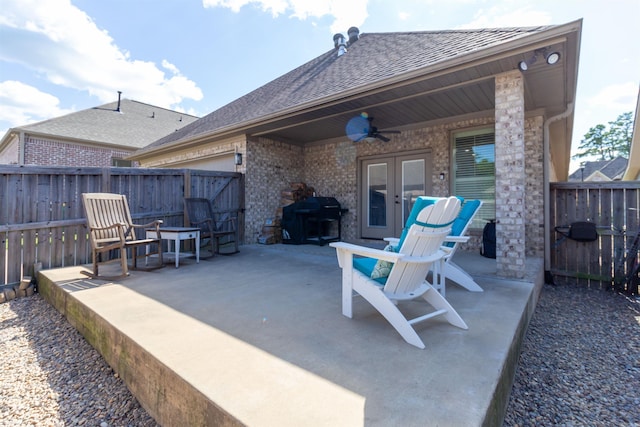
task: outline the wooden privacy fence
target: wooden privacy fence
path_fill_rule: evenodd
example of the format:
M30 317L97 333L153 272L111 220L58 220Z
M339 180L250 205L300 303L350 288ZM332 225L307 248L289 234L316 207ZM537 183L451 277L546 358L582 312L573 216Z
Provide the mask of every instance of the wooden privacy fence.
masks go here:
M33 276L35 266L45 269L91 263L91 256L82 204L81 194L87 192L106 192L123 194L127 196L132 216L135 222L143 223L153 219L162 219L165 226L181 226L185 225L183 197L204 197L212 200L215 211L237 214L239 221L238 227L242 235L244 204L244 179L241 173L180 169L109 168L90 168L15 166L0 165L0 285L19 283L24 276Z
M552 183L550 187L551 273L556 281L563 281L600 289L612 289L612 281L616 270L627 255L638 257L637 250L630 254L631 246L640 226L640 181L630 182L577 183ZM567 227L578 221L589 221L595 223L598 234L597 240L589 242L579 242L563 236L554 229L558 227ZM637 289L623 289L628 293L639 293Z

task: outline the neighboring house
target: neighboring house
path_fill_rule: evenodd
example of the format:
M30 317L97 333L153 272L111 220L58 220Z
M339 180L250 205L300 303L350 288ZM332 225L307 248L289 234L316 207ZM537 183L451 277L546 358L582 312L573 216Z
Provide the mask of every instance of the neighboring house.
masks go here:
M279 206L281 190L290 188L290 182L306 182L320 196L334 196L348 212L343 218L342 238L349 241L399 236L414 197L421 194L444 196L451 194L483 199L485 207L473 227L473 250L478 250L482 226L490 219L497 219L497 273L505 277L523 278L526 257L544 258L549 271L548 213L549 181L566 180L568 175L582 20L560 25L520 28L358 34L358 29L350 28L348 42L337 35L331 50L183 128L143 148L130 157L146 167L184 167L201 164L201 159L232 158L235 152L243 154L243 162L234 169L245 174L245 240L255 243L266 218L272 217ZM387 134L388 142L373 138L354 142L345 134L348 121L366 111L377 128L400 130L400 134Z
M131 161L124 159L138 149L199 119L190 115L127 99L122 100L32 124L9 129L0 142L0 164L55 166L80 166L88 167L131 166Z
M628 162L626 158L619 156L611 160L584 162L579 169L574 172L569 176L568 181L596 182L613 181L620 181L627 168Z

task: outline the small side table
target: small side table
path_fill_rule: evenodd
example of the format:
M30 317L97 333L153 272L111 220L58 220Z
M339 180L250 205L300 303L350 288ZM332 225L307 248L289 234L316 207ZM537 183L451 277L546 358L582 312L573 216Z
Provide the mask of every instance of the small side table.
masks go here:
M196 261L199 264L200 246L200 231L198 228L180 227L164 227L160 229L161 238L168 241L168 249L171 253L171 241L174 241L175 261L175 265L177 269L179 267L180 245L180 241L195 239ZM151 229L146 229L146 238L157 238L157 234L155 230ZM147 254L149 250L147 246Z

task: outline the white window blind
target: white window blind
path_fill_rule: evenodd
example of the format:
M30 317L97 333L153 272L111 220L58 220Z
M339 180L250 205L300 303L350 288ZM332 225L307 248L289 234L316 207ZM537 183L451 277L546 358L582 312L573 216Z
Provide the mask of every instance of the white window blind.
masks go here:
M480 131L459 133L454 135L454 194L469 199L480 199L483 203L470 228L483 228L487 221L495 218L495 132L484 130Z

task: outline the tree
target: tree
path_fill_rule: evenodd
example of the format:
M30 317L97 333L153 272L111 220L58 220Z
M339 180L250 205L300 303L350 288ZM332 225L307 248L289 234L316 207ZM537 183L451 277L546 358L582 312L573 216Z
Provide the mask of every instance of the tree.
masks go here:
M616 120L608 123L608 129L605 125L599 124L591 128L585 135L578 148L579 152L572 157L575 159L586 157L598 157L598 160L611 160L618 156L628 158L631 146L632 132L632 112L627 112L618 116Z

